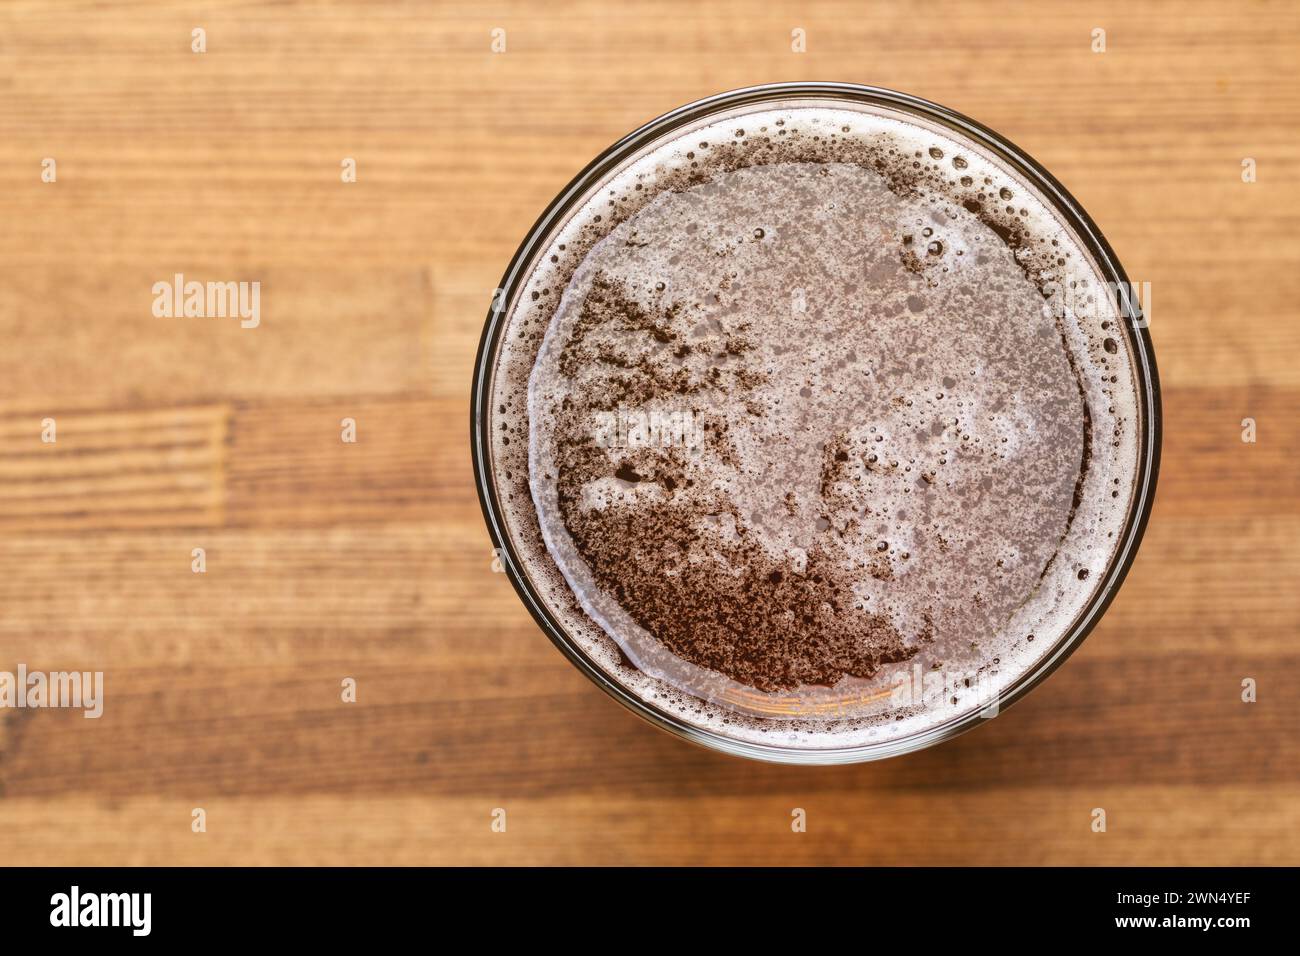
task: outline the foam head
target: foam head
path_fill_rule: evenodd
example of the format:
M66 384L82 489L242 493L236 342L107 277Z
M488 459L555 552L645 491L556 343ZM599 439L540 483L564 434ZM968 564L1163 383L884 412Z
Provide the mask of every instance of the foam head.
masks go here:
M1048 652L1089 602L1111 560L1134 497L1140 423L1133 363L1110 293L1084 246L1047 200L992 153L933 124L878 106L800 101L748 107L708 118L650 144L595 184L536 256L508 309L493 382L492 454L507 530L535 587L572 640L613 679L660 711L739 739L811 748L853 746L916 732L981 706Z

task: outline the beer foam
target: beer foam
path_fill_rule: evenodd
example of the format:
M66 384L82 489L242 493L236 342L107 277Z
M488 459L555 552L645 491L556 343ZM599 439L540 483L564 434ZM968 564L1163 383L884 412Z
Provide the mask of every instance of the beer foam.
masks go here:
M1097 266L1049 202L990 151L920 119L878 106L801 100L737 108L667 134L612 169L584 195L526 267L506 310L492 381L491 456L504 525L529 580L570 638L609 679L652 707L693 726L752 743L811 749L880 743L934 727L981 707L1051 653L1101 586L1134 500L1141 424L1130 342Z

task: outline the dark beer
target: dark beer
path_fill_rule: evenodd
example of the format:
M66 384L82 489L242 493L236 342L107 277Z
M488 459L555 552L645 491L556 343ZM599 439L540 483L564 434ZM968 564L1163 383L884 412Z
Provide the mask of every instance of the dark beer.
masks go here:
M521 568L564 633L609 679L671 719L732 739L795 749L854 748L921 733L990 703L1052 650L1092 602L1108 574L1137 496L1143 421L1132 346L1107 278L1059 209L990 149L918 116L874 103L792 100L717 112L656 139L591 185L540 245L507 306L492 379L490 450L502 515Z

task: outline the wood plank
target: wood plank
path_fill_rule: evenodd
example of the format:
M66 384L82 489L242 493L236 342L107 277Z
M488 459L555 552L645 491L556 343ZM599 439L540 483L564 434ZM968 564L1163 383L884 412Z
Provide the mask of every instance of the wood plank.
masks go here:
M125 863L136 865L429 865L799 865L1151 865L1279 865L1295 859L1300 821L1293 793L1285 788L1113 786L989 791L958 800L945 791L874 795L870 801L825 799L802 789L745 796L640 800L622 797L505 798L493 791L450 799L316 795L291 799L194 794L169 799L142 797L88 801L28 799L0 801L0 828L14 857L54 865ZM1091 810L1099 805L1108 811L1107 833L1090 833ZM207 811L207 833L191 833L191 810L200 805ZM808 832L790 833L791 808L808 812ZM506 810L506 833L490 833L491 814L496 807Z

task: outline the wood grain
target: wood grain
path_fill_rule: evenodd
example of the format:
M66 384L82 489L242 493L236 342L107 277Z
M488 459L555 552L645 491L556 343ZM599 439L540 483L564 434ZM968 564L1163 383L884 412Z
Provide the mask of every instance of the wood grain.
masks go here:
M0 838L4 863L597 863L1300 863L1300 482L1295 465L1300 416L1300 12L1275 3L710 3L200 4L13 0L0 18L0 668L105 670L105 714L0 709ZM594 688L553 650L492 564L469 468L467 404L473 354L493 288L535 215L584 163L627 130L670 108L725 88L790 79L835 79L895 87L947 104L998 129L1054 171L1099 222L1133 278L1153 284L1153 335L1166 392L1164 463L1156 512L1136 567L1103 624L1060 672L996 721L939 748L878 764L815 770L762 766L694 749L636 720ZM191 278L261 282L263 324L153 317L151 285L180 272ZM1259 703L1240 703L1240 681L1257 679ZM1090 811L1108 809L1108 833L1090 833ZM790 832L791 808L808 810L808 833ZM339 442L340 420L356 419L358 443ZM358 680L358 703L340 702L342 678ZM189 52L193 27L207 29L208 52ZM358 182L340 183L342 158L357 159ZM807 30L808 53L790 52L792 28ZM1107 29L1107 53L1090 52L1092 28ZM507 52L490 52L492 28L507 29ZM208 811L208 832L190 832L194 807ZM490 832L495 807L508 810L507 833ZM1244 157L1258 161L1258 182L1240 181ZM57 159L57 183L41 182L43 158ZM1240 441L1245 417L1257 421L1258 443ZM191 573L191 549L202 547L209 570ZM57 420L58 442L41 442L43 419Z

